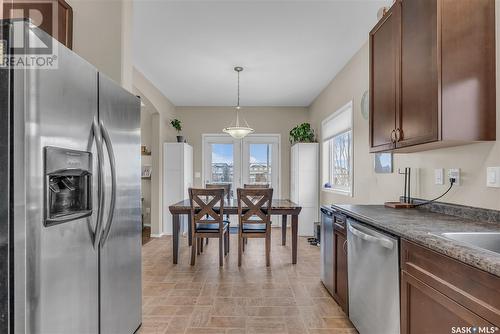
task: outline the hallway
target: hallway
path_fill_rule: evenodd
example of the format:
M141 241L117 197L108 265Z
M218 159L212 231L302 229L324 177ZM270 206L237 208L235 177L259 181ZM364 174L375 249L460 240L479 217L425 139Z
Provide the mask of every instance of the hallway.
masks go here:
M218 246L216 240L212 240L203 253L197 257L197 263L193 268L189 264L189 249L186 238L182 238L179 264L173 266L171 238L167 237L152 240L143 246L143 324L139 333L214 333L284 333L297 334L335 333L339 334L356 333L348 319L329 295L320 282L319 247L308 245L306 238L299 238L298 264L294 266L290 262L290 246L281 246L280 230L273 228L273 239L271 252L271 268L265 268L264 244L262 239L250 239L244 255L241 270L237 266L237 234L231 234L231 249L221 270L218 266Z

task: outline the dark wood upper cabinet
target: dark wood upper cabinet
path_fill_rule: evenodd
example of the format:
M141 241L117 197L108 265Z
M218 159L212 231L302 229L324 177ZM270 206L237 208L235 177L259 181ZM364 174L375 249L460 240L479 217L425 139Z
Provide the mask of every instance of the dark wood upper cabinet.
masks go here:
M411 152L482 141L496 140L495 17L495 0L398 0L370 33L370 152L393 150L397 152ZM395 126L390 127L393 121L392 112Z
M398 106L397 79L399 62L398 51L398 41L399 37L398 26L399 19L397 17L399 13L397 7L393 6L389 11L370 33L370 75L372 79L370 83L370 105L370 145L375 150L385 150L394 148L394 142L396 123L396 116L399 110Z
M436 141L439 139L438 126L438 115L439 111L438 104L438 65L437 0L406 0L401 3L401 92L401 106L396 129L399 141L396 146L405 146Z
M0 0L0 18L9 19L30 18L38 27L46 32L68 48L72 49L73 31L73 14L71 6L63 0L28 0Z
M441 24L442 38L441 64L442 70L442 110L443 138L459 138L466 141L483 140L496 140L496 82L495 78L496 70L495 27L495 0L442 0L441 11L447 14L442 16Z

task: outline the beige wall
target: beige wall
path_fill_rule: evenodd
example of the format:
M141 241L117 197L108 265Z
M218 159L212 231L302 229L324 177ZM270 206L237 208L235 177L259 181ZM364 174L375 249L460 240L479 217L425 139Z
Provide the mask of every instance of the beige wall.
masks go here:
M150 104L145 104L145 106L141 108L141 145L145 145L149 151L151 150L152 138L152 115L155 111ZM151 225L151 214L146 211L146 208L151 208L151 179L141 179L141 195L143 199L142 205L144 210L143 213L144 225ZM142 160L141 165L150 165L152 157L145 155L141 155Z
M281 197L289 198L290 164L290 152L289 133L290 129L300 123L308 121L308 115L307 108L293 107L271 107L267 108L263 107L243 107L241 113L256 133L272 134L281 133ZM183 129L182 133L193 147L194 151L194 171L201 174L202 168L202 134L207 133L222 133L222 128L227 127L235 118L235 112L234 108L228 107L177 107L176 111L179 118L183 123ZM194 179L195 186L202 186L200 177Z
M132 49L131 44L131 39L132 3L130 0L67 0L68 4L73 8L73 50L116 82L120 83L126 88L130 90L131 86L132 67L131 56Z
M133 1L132 0L122 0L122 9L121 46L121 52L122 56L121 63L121 83L124 88L132 92L133 88L133 71L134 69L133 62Z
M486 166L500 166L500 142L490 142L410 154L395 154L394 159L395 174L375 174L373 170L373 154L369 154L368 133L368 121L362 118L360 108L360 103L363 93L369 88L369 51L368 44L365 44L343 69L314 101L310 107L310 117L312 125L320 130L321 121L349 101L353 99L354 113L353 135L354 141L354 196L350 197L321 191L321 202L325 204L334 203L341 203L380 204L386 201L398 199L401 194L404 180L402 176L397 174L397 169L407 167L418 168L418 174L414 181L412 195L421 198L430 199L438 196L446 190L447 185L434 185L434 168L461 168L462 176L461 184L440 200L447 202L500 210L500 189L486 188ZM497 138L500 139L500 110L497 106ZM497 93L497 104L500 101L500 94ZM500 86L497 81L497 92Z
M160 236L162 223L163 197L163 143L169 141L175 140L176 133L169 125L170 119L175 117L175 107L149 80L136 70L134 70L132 79L133 85L133 91L142 98L145 105L143 109L142 114L146 112L150 114L145 116L143 123L148 123L140 130L150 131L150 135L151 141L149 146L151 150L152 173L151 180L142 182L150 182L150 204L151 212L150 219L152 236ZM148 135L142 134L145 139ZM148 191L143 188L143 192Z

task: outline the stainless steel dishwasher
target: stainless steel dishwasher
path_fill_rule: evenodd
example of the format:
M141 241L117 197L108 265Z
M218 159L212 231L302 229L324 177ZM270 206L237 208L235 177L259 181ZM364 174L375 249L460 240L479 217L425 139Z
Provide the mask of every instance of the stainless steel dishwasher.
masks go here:
M399 270L399 240L394 237L369 227L349 218L347 221L348 231L347 235L348 255L349 314L350 319L360 334L400 334Z
M333 295L334 283L334 270L333 263L334 251L333 224L333 212L329 209L322 207L321 212L320 252L321 262L321 280L328 291Z

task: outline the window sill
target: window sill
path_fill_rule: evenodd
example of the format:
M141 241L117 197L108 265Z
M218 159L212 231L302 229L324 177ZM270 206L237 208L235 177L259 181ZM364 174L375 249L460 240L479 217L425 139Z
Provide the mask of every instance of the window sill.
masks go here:
M324 188L324 187L320 190L324 192L331 193L341 195L352 197L352 192L350 191L343 191L330 188Z

